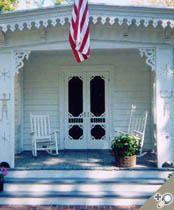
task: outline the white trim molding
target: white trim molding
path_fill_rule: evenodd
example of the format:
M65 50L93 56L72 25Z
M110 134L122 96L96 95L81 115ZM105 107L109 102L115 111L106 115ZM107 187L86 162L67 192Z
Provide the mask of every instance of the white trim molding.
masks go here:
M155 48L139 48L140 53L141 57L144 57L145 55L146 59L146 64L150 66L152 69L152 71L156 71L155 70L156 57Z
M91 20L93 24L99 23L106 24L107 22L111 25L116 24L121 25L125 22L129 27L129 25L144 26L144 27L153 26L155 29L157 26L161 26L166 29L168 26L173 29L174 27L173 11L171 9L161 8L152 8L134 7L128 6L130 7L124 7L109 5L94 4L90 4L89 7L90 20ZM33 26L38 29L41 25L46 28L50 25L54 27L59 25L62 26L71 21L71 17L72 9L72 5L67 5L65 6L57 6L49 8L43 8L24 11L19 11L11 12L6 14L2 14L0 18L0 26L1 30L5 33L9 30L13 32L18 29L18 30L23 31L26 27L26 29L31 30Z

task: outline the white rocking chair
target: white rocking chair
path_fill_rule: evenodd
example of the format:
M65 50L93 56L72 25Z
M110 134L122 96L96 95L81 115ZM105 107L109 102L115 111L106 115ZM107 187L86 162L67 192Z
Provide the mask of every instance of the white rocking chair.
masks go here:
M50 129L50 122L49 115L36 115L30 114L31 131L32 141L32 153L34 157L37 157L37 151L40 150L44 150L48 152L49 154L54 155L58 155L58 144L57 139L58 141L57 134L58 130L51 132Z
M142 152L144 143L145 132L147 120L148 113L146 110L143 114L139 115L135 115L136 106L132 105L130 115L129 121L128 128L127 132L126 132L115 130L115 132L124 133L122 134L126 133L134 135L139 138L139 145L137 151L139 156L142 156Z

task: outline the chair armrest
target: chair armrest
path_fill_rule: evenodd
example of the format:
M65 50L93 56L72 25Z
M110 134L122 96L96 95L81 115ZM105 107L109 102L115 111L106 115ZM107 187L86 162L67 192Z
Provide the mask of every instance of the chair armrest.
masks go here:
M34 135L35 132L33 131L29 133L31 134L29 135Z
M122 134L126 134L128 133L118 130L115 129L114 131Z
M50 135L54 134L59 132L59 130L55 130L51 132Z
M136 138L137 136L139 140L142 140L143 134L144 133L134 130Z
M143 133L138 131L134 130L135 133L143 135Z

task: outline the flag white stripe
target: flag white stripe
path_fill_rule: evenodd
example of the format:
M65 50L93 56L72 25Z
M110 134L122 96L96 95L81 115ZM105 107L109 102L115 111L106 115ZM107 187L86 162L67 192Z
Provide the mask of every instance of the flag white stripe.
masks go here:
M76 5L78 9L79 0L74 0L75 5L76 3Z
M81 61L84 61L84 59L81 53L79 51L78 54L79 56Z

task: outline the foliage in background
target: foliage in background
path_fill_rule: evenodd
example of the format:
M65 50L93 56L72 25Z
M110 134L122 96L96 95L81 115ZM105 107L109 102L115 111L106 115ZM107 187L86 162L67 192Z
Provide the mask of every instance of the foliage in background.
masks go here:
M72 3L74 1L72 0L55 0L56 5L57 4L61 4L66 2L67 3Z
M18 2L18 0L0 0L0 11L10 11L15 9Z
M132 2L136 4L142 5L146 3L147 4L148 3L152 5L159 6L169 6L167 7L172 6L174 6L174 0L133 0Z
M61 4L62 2L62 0L56 0L57 5L58 4Z

